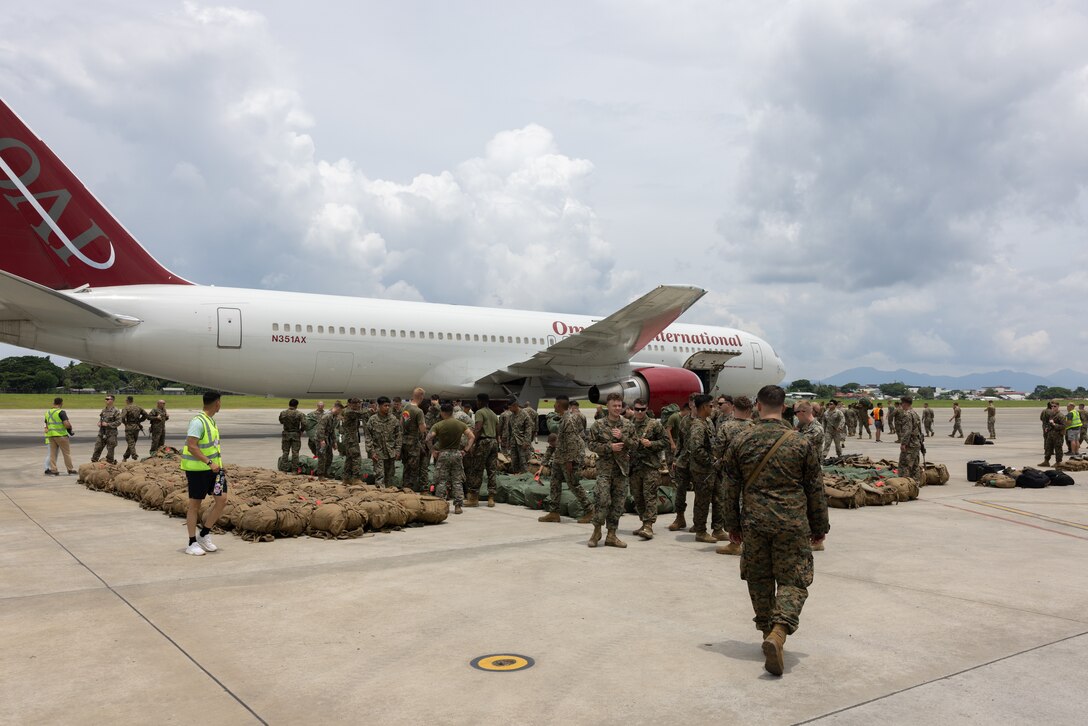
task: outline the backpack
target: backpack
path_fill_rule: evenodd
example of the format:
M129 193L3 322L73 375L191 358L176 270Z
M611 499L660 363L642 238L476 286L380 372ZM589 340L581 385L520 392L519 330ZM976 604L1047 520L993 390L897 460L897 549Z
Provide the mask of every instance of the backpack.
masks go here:
M899 495L898 488L894 486L886 486L883 481L873 483L864 482L860 485L865 494L865 502L867 506L880 506L892 504L897 504L899 501Z
M989 443L983 435L977 432L971 432L964 440L964 445L984 445Z
M1016 487L1037 489L1047 487L1050 483L1050 478L1043 472L1037 469L1027 468L1016 478Z
M987 473L982 476L976 484L976 486L984 486L1000 488L1012 488L1016 486L1016 479L1001 473Z
M919 495L919 488L917 482L913 478L907 477L895 477L884 480L884 486L893 488L897 491L898 501L903 502L917 499Z
M946 465L940 464L926 463L924 469L925 484L930 486L939 485L943 485L947 483L949 479L949 473Z
M1053 486L1069 486L1075 483L1072 477L1065 472L1053 470L1049 470L1043 473L1050 479L1050 484Z
M866 494L859 482L848 482L829 484L825 482L824 487L827 498L828 506L834 508L855 509L866 505Z

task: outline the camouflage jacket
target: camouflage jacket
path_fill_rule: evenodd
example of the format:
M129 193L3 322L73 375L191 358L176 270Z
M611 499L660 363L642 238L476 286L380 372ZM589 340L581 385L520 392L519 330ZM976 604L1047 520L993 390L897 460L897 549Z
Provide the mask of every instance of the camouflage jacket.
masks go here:
M536 435L537 429L537 419L530 414L528 409L521 409L517 414L510 417L509 422L510 439L513 444L519 446L523 446L530 445Z
M167 421L170 419L167 410L156 407L147 412L147 416L149 423L150 430L155 432L163 430Z
M921 417L923 422L933 422L934 418L934 412L932 408L924 408Z
M836 409L825 414L824 428L826 433L830 435L841 433L845 427L845 418L841 410Z
M631 421L634 431L634 436L637 442L632 457L633 468L642 469L658 469L661 465L661 452L669 445L662 425L659 420L647 416L642 422L635 420ZM641 442L642 438L650 441L650 447L643 446Z
M996 415L996 409L992 404L987 406L986 411L988 421L989 419L995 419Z
M553 445L549 444L546 449L546 450L541 459L541 466L551 468L555 462L556 463L555 459L556 455L557 447Z
M728 421L724 422L718 429L712 448L712 453L714 460L720 464L723 456L733 438L753 424L752 419L738 419L732 416Z
M579 433L585 445L588 441L588 425L586 417L579 410L571 412L571 416L576 420L579 428Z
M724 457L724 477L725 497L723 519L725 529L731 532L754 531L767 533L794 532L819 536L827 533L830 529L826 496L823 486L819 455L809 439L791 430L785 421L764 418L739 435L731 443ZM787 437L753 482L746 482L766 455L783 434Z
M462 422L469 426L470 428L474 426L474 417L462 409L455 412L454 411L453 418Z
M689 466L688 449L688 440L694 416L690 415L680 416L676 426L676 430L679 434L676 438L678 446L676 451L675 462L678 466L685 467Z
M349 446L356 445L360 442L360 429L363 419L363 411L356 411L349 408L344 408L341 414L339 430L339 442L341 446L341 450L346 450Z
M800 425L797 430L800 434L813 443L819 456L822 456L823 449L824 433L823 427L817 420L813 419L808 425Z
M298 410L289 408L280 412L278 419L283 428L282 434L289 438L300 437L305 425L305 414Z
M143 408L135 404L128 404L121 411L121 419L127 430L128 429L137 427L148 418L147 413Z
M581 421L569 409L559 420L555 458L558 463L563 464L582 458L585 448L585 442L582 437Z
M318 428L321 421L331 413L327 412L320 412L316 409L305 415L305 428L307 437L312 439L319 438Z
M848 427L857 424L857 414L855 409L851 407L847 407L843 414L845 422Z
M715 438L712 422L708 419L696 417L691 420L685 443L689 466L694 471L706 472L714 468L713 446Z
M505 445L509 445L510 441L510 424L513 413L509 410L506 410L498 416L497 433L497 438Z
M900 437L901 443L909 449L919 449L923 443L924 437L921 420L917 412L912 410L905 410L900 412L898 433Z
M433 425L441 419L440 412L440 406L432 403L426 411L424 421L426 426L429 431ZM454 410L454 417L457 418L458 410Z
M631 453L634 449L636 443L633 424L622 416L618 421L612 421L608 416L596 420L589 430L589 449L598 455L598 470L611 464L618 468L625 475L629 473ZM623 442L624 450L617 452L612 451L611 444ZM615 428L620 430L619 439L615 438L612 431Z
M115 434L117 428L122 424L122 420L121 411L116 408L111 406L103 409L100 413L100 417L99 421L106 426L99 426L99 433L104 435L108 433L111 428Z
M325 414L318 419L315 429L309 436L319 442L323 442L330 446L335 446L338 436L338 431L340 420L338 416L330 412Z
M391 459L399 455L402 443L402 426L400 420L391 413L384 417L380 414L372 415L366 423L366 443L368 455L382 459Z
M1040 417L1042 423L1044 435L1056 436L1060 435L1064 435L1065 428L1068 422L1064 413L1059 409L1052 413L1048 410L1044 410Z

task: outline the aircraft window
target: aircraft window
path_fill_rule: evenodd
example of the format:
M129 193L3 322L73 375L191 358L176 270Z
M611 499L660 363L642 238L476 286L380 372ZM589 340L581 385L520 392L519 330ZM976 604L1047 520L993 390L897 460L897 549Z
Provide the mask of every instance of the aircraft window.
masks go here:
M354 327L350 327L350 329L349 330L351 335L355 335L356 334L356 330Z
M480 339L478 334L474 336L474 340L477 341L481 340ZM486 337L485 335L485 339L486 341Z
M295 327L295 332L302 332L302 327L300 324L296 324Z
M419 331L419 337L420 339L424 339L425 337L425 332L423 331Z
M311 333L313 332L313 325L307 325L306 328L306 332ZM296 331L298 331L300 326L296 326Z
M376 330L372 328L371 330L370 328L370 334L371 336L375 336L376 334ZM384 336L384 333L383 334Z
M462 338L461 334L459 333L457 334L456 335L456 340L460 341Z
M405 332L406 331L401 330L402 331L399 331L401 339L406 337Z
M416 337L416 332L414 331L410 331L410 338L415 339Z
M382 337L386 337L386 331L385 329L381 329L380 334Z
M440 340L444 340L443 333L439 332L438 335L438 339Z
M341 335L345 334L345 328L342 326L339 327L339 332ZM353 334L354 333L354 329L352 329Z
M273 323L272 326L272 330L275 332L279 330L279 324L277 323Z
M505 343L505 337L503 336L499 336L499 342L501 343Z
M435 340L435 333L433 332L429 332L428 335L429 339L433 340L434 338Z
M317 328L318 333L323 333L324 331L324 326L320 325L318 325Z
M496 342L496 336L492 335L490 338L491 342Z
M521 338L519 335L516 339L516 343L520 344L521 342Z

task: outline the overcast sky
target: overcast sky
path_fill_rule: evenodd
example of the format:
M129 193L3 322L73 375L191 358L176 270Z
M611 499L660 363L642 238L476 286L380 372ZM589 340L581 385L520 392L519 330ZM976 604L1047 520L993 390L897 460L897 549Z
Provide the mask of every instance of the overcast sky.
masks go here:
M768 338L785 360L788 378L819 378L858 364L956 374L1004 367L1045 374L1064 367L1088 369L1088 135L1088 6L1082 2L677 2L360 2L245 0L228 5L142 0L40 1L7 5L0 17L0 94L151 251L173 271L201 283L605 314L660 283L696 283L711 292L681 320L737 326Z

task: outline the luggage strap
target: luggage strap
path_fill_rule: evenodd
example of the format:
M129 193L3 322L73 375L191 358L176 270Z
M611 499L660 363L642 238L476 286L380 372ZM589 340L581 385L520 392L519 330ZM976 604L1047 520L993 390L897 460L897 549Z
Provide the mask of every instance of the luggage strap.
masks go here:
M755 470L750 474L745 483L746 490L759 476L772 456L785 441L789 437L796 432L792 430L788 430L779 438L759 463Z

